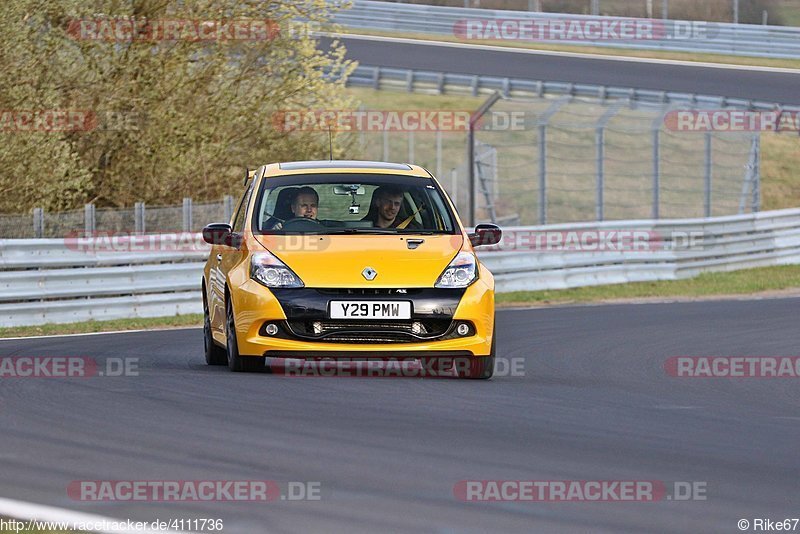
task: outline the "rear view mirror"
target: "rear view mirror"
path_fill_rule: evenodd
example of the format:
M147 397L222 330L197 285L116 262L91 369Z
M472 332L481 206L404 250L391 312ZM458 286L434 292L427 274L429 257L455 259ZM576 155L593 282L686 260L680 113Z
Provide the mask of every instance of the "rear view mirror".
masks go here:
M475 227L475 233L469 235L470 241L473 246L487 246L497 244L502 239L502 230L497 226L493 224L480 224Z
M351 184L347 185L338 185L334 186L334 194L339 195L365 195L365 188L357 184Z

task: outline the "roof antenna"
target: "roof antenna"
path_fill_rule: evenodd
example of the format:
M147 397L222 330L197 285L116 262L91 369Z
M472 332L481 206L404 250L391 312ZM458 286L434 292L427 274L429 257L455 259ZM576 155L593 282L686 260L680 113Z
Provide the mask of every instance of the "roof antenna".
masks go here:
M333 161L332 142L332 132L330 124L329 127L329 147L330 161Z

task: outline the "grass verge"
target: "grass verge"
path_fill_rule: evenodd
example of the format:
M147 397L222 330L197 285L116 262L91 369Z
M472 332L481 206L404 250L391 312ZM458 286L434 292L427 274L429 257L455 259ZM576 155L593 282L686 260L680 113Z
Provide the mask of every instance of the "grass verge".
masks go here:
M536 305L582 303L657 298L698 298L718 296L747 295L768 295L772 292L783 291L800 287L800 265L770 267L749 269L730 272L705 273L693 278L673 281L662 281L607 285L558 290L534 291L524 291L498 294L496 298L499 307L506 307L518 305Z
M4 328L0 328L0 338L71 334L99 332L163 328L202 326L203 318L202 314L189 314L180 316L132 319L122 319L103 321L90 321L60 324L47 324L36 326L28 326Z
M534 42L494 40L472 40L466 41L453 36L410 33L400 33L359 29L359 30L345 33L438 41L456 43L463 43L535 50L627 57L671 60L710 63L795 69L800 69L800 60L727 55L721 54L709 54L685 52L673 52L653 50L632 50L620 48L577 45L559 45Z

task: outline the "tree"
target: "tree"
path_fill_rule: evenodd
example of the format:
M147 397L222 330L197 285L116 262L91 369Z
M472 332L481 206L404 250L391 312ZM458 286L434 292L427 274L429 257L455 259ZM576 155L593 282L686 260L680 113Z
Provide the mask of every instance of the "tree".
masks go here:
M274 128L270 117L282 109L352 109L353 103L343 94L344 78L355 65L344 59L344 49L338 44L323 52L309 31L329 21L331 6L326 0L88 0L6 0L0 15L0 69L0 137L0 212L24 211L37 204L52 210L75 208L88 201L103 206L129 206L139 199L151 203L174 203L184 196L216 199L226 192L238 193L243 167L275 161L327 157L328 138L314 133L287 134ZM70 110L79 117L60 129L36 114Z

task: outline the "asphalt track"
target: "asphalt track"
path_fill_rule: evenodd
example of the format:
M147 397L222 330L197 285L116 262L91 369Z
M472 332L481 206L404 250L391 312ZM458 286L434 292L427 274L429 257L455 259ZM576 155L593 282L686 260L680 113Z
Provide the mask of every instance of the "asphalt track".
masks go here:
M718 68L595 58L573 57L566 55L538 54L534 51L522 52L510 50L485 50L459 47L446 44L404 43L381 40L346 37L341 39L347 50L347 57L366 65L466 74L591 84L714 95L796 105L800 105L800 73L749 70L745 68ZM321 39L321 47L329 46L330 38Z
M139 358L140 376L80 378L8 378L0 380L0 496L124 519L222 518L228 533L295 532L736 532L738 519L799 517L800 379L693 379L669 377L662 368L666 358L679 355L798 356L797 299L574 307L498 312L499 357L522 359L524 376L498 376L488 382L422 378L291 378L265 374L237 374L204 364L200 329L0 341L0 356L74 356ZM320 501L253 503L88 503L69 499L66 488L72 480L254 480L321 482ZM454 483L475 480L632 480L687 481L707 483L707 500L643 502L465 503L454 498Z

